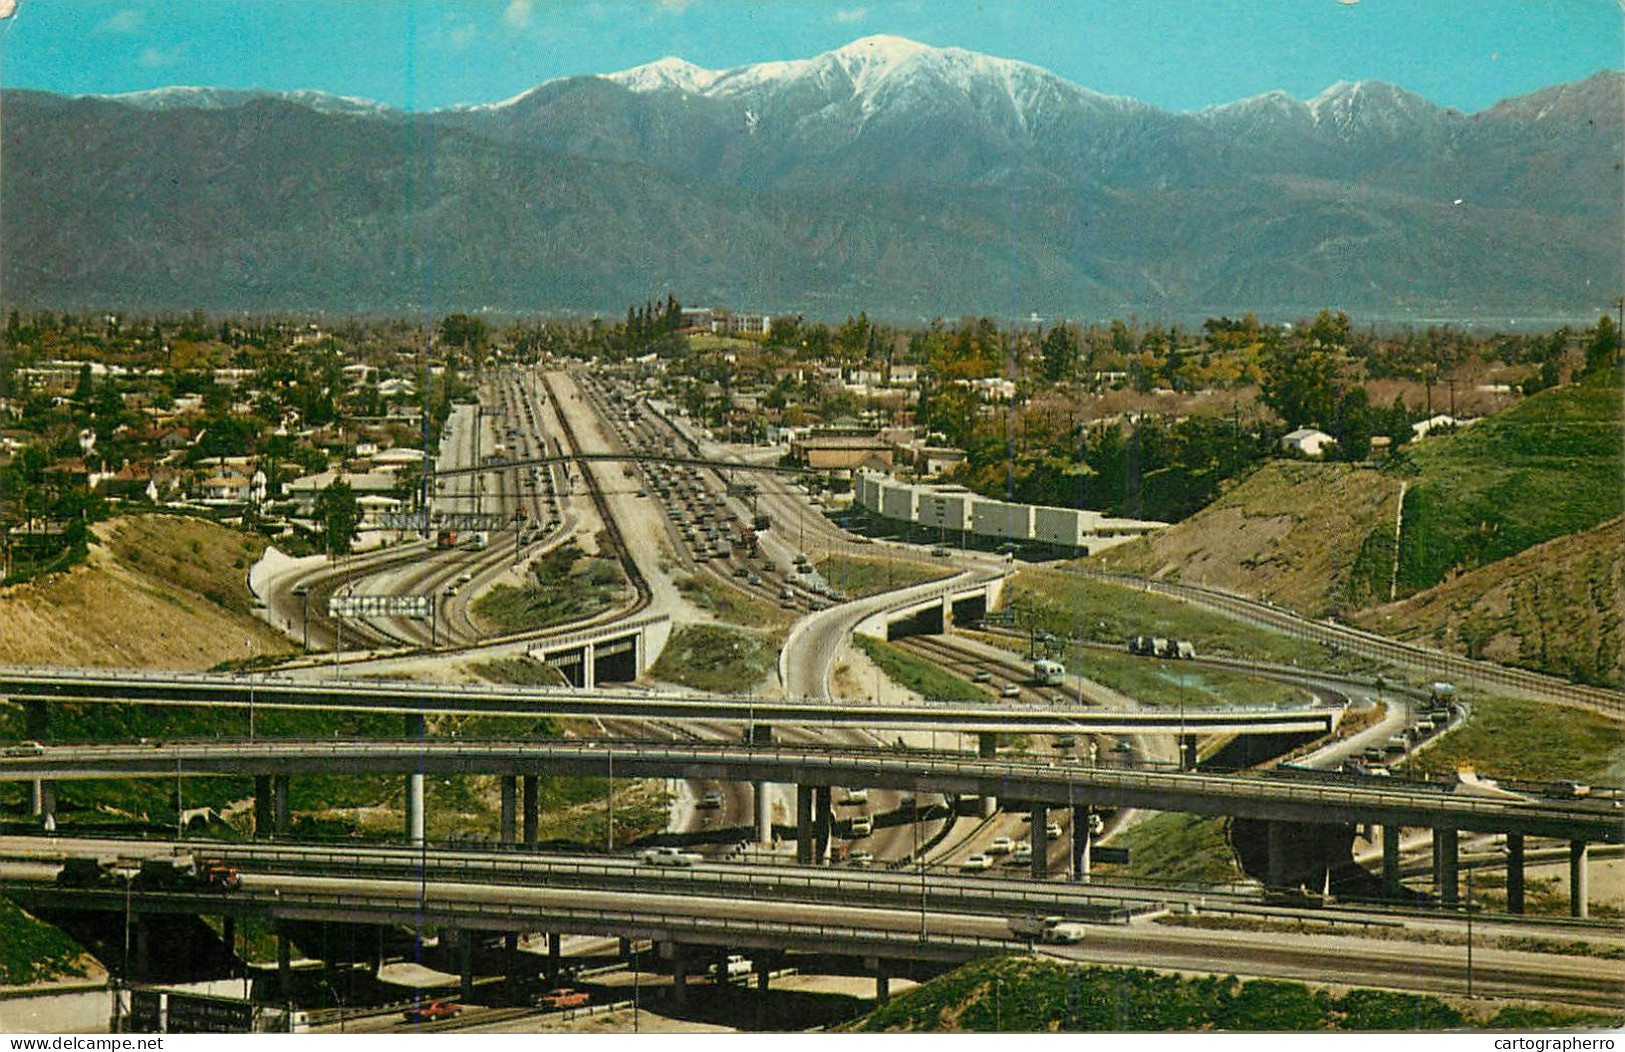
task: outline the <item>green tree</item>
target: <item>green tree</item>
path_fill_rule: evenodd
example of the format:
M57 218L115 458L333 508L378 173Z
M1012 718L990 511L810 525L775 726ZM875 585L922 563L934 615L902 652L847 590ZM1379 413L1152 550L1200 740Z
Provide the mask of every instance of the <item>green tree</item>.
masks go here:
M1052 329L1044 336L1041 346L1042 371L1045 379L1051 382L1057 382L1069 378L1079 353L1079 343L1076 332L1068 325L1061 324Z
M1600 318L1586 347L1585 365L1583 375L1590 376L1607 370L1617 363L1620 346L1620 333L1612 318L1604 313Z
M315 511L316 521L322 526L326 548L329 553L346 553L350 550L360 518L359 504L351 486L340 477L318 494Z

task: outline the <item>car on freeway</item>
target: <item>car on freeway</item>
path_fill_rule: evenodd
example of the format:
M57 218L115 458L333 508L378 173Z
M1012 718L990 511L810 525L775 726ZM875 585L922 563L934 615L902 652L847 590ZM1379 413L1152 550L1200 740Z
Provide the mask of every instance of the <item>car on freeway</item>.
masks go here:
M992 868L992 860L988 855L978 853L967 857L959 866L960 872L984 872Z
M585 1006L590 1002L591 996L588 992L566 987L559 987L538 995L533 1000L534 1007L556 1010Z
M1049 821L1045 827L1044 833L1047 840L1055 840L1060 838L1062 834L1062 828L1058 822L1054 821Z
M993 674L990 670L980 669L975 672L972 677L973 682L980 683L987 683L992 681Z
M442 595L446 597L455 597L458 593L457 585L453 584L445 587L442 592Z
M932 556L938 558L947 558L949 555L948 549L941 546L932 547L931 554Z
M456 1002L437 1000L425 1001L409 1006L403 1013L403 1017L407 1022L416 1023L433 1022L453 1018L461 1013L463 1007Z
M855 788L850 788L846 790L843 802L848 805L862 805L867 803L868 799L868 793L866 788L859 787Z
M867 867L873 864L874 860L874 856L872 852L860 849L850 852L846 858L847 863L855 867Z
M43 755L45 748L39 741L25 740L5 747L4 755L8 757L27 757Z
M1560 780L1550 783L1543 794L1550 798L1563 799L1579 799L1591 796L1591 788L1589 784L1583 782L1571 780Z
M641 855L642 861L648 864L660 866L690 867L701 861L701 855L689 852L685 852L674 846L662 846L645 850Z
M721 806L723 799L721 791L716 789L705 790L699 803L699 807L708 809L717 808Z
M1011 853L1014 848L1014 840L1007 836L999 836L994 838L986 850L988 855L1002 855Z
M1074 735L1067 734L1057 736L1053 741L1053 748L1058 749L1069 749L1075 747L1076 743L1076 739Z
M457 583L462 584L472 582L474 575L472 571L465 570L457 576Z
M1031 844L1027 841L1021 841L1016 843L1009 860L1013 864L1031 863L1033 853Z
M1000 697L1006 699L1019 697L1020 693L1019 685L1011 683L1004 686L1000 691Z
M849 834L851 838L859 838L869 836L873 832L872 820L867 816L857 816L850 820L849 827Z

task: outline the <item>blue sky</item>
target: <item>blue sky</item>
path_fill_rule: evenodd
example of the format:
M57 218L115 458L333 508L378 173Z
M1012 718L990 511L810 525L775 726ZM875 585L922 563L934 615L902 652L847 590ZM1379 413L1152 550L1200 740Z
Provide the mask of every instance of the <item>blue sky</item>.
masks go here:
M1625 7L1616 0L1108 0L461 0L21 0L19 12L0 32L0 84L70 93L119 92L177 84L322 90L417 109L497 101L557 76L614 71L672 54L711 68L814 55L866 35L886 33L1033 62L1093 90L1132 96L1172 110L1188 110L1277 88L1308 98L1337 80L1376 78L1402 85L1444 105L1474 112L1511 95L1625 66Z

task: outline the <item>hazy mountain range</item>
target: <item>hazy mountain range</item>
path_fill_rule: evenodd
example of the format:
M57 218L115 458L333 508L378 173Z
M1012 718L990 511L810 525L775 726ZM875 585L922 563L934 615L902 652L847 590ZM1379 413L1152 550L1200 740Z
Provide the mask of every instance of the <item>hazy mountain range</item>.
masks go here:
M1462 115L1385 82L1338 83L1307 102L1276 92L1185 115L1084 89L1033 65L873 36L812 59L711 71L671 58L619 73L552 80L503 103L410 115L375 103L315 93L176 88L99 98L5 91L0 195L4 301L25 306L226 309L608 311L671 289L685 302L836 316L861 309L890 317L1126 314L1182 319L1249 310L1286 317L1331 305L1372 317L1524 318L1592 315L1619 296L1625 231L1625 74L1610 71Z

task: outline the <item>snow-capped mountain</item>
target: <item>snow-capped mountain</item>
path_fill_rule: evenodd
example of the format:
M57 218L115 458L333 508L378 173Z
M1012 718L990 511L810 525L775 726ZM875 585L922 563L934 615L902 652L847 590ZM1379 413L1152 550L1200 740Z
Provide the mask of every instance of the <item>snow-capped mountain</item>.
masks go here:
M396 309L419 300L432 273L437 306L620 310L628 300L670 288L681 297L829 314L954 315L969 312L1199 317L1214 313L1307 314L1322 306L1400 314L1523 316L1589 312L1619 268L1620 158L1625 152L1625 75L1613 71L1463 115L1384 82L1337 83L1309 100L1277 91L1184 115L1092 91L1030 64L881 35L807 58L710 71L673 56L620 72L552 79L504 101L415 114L321 93L179 88L84 99L5 91L1 282L16 302L50 306Z

